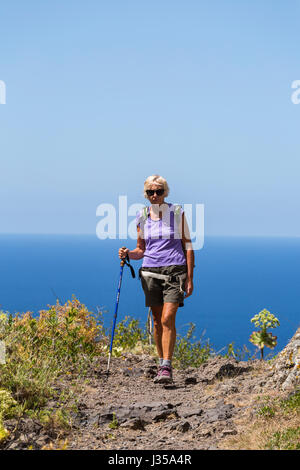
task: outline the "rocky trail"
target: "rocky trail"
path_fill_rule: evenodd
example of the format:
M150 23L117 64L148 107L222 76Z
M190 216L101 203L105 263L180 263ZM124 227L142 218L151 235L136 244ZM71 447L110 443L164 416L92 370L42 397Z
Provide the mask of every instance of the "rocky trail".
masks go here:
M74 413L72 429L63 436L67 441L66 448L71 450L75 449L164 450L209 450L226 448L226 439L233 436L237 437L246 430L256 415L259 397L267 394L277 396L285 393L285 384L292 385L298 380L298 372L300 360L300 329L290 343L281 353L273 364L259 360L240 362L232 358L216 357L210 359L199 367L182 370L175 369L173 373L174 384L170 385L160 385L153 382L157 369L156 359L145 355L135 355L128 353L120 358L113 358L110 367L110 376L106 376L107 358L100 358L87 383L83 385L83 391L78 398L77 409ZM44 448L52 445L56 448L59 436L47 433L38 422L28 418L22 418L16 425L16 420L8 420L4 423L11 434L5 449Z
M158 385L153 382L157 369L156 361L148 357L128 356L125 360L115 359L111 365L111 373L108 379L104 378L105 363L98 379L89 385L86 395L82 397L79 407L81 412L77 419L78 429L73 434L69 447L73 449L153 449L157 450L164 449L217 449L225 437L237 434L240 430L234 419L242 415L249 416L253 411L253 399L260 393L265 383L266 372L265 367L260 361L239 363L233 359L223 359L217 358L209 361L198 368L192 368L183 371L175 370L173 377L175 382L171 385Z

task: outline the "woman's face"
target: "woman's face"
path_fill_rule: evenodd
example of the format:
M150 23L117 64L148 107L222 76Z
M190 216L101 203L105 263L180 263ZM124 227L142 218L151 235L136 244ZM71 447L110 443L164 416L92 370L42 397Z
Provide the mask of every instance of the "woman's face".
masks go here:
M164 203L165 194L159 195L158 196L156 192L155 191L153 195L148 195L148 198L151 204L158 204L160 205ZM157 190L162 190L163 188L163 186L156 184L152 184L148 189L156 191Z

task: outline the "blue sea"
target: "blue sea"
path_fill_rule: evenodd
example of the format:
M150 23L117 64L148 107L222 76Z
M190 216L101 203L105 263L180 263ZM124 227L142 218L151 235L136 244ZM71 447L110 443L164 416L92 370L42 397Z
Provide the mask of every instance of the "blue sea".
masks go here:
M300 238L218 237L206 237L203 249L195 252L194 294L185 301L185 307L177 309L177 333L185 334L191 321L196 325L195 337L207 340L216 351L226 351L228 344L234 342L234 347L241 348L245 345L252 351L256 349L249 341L250 334L255 329L249 320L264 307L279 318L281 326L272 331L278 337L278 344L273 353L279 352L287 343L300 324ZM91 310L95 311L99 308L104 311L105 326L109 326L113 318L120 270L120 261L117 253L119 247L125 244L123 240L100 240L94 235L0 235L0 309L13 313L31 310L35 314L56 302L56 296L64 303L74 295ZM144 296L137 273L143 261L131 261L136 271L136 279L132 279L129 269L125 265L118 314L118 321L129 315L138 319L143 326L146 322L148 311L144 304ZM132 250L135 246L135 242L131 240L126 244Z

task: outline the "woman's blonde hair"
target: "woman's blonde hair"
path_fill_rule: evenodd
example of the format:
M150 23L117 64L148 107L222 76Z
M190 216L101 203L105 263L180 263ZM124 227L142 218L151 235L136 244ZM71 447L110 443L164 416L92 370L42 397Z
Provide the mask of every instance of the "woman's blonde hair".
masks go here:
M169 193L169 187L167 182L166 179L159 175L152 175L147 178L144 183L144 197L148 199L148 197L146 192L149 188L150 190L151 185L154 184L162 186L164 190L164 196L167 197Z

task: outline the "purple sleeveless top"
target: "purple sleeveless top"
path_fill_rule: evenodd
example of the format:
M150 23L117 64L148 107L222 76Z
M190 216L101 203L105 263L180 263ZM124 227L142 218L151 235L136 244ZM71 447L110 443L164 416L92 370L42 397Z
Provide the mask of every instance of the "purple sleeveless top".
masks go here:
M174 206L168 202L167 204L169 208L163 212L162 219L155 221L152 220L150 216L150 207L147 208L147 221L143 216L143 211L139 211L136 218L136 225L140 227L141 231L141 235L145 240L145 250L143 260L142 267L158 267L174 265L186 265L186 259L183 250L180 235L180 226L178 223L179 221L181 225L183 210L180 206L180 216L178 220L174 213Z

